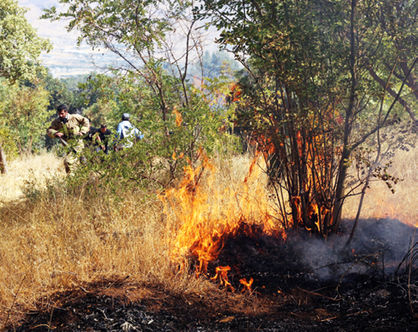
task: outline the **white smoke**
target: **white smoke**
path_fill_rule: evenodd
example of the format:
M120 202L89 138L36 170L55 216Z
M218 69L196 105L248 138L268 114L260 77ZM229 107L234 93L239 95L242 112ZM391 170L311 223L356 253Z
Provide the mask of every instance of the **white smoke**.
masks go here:
M397 220L389 219L365 219L359 221L358 225L351 242L347 247L346 245L352 226L352 221L344 221L343 226L345 229L344 233L331 236L326 240L311 237L302 241L299 239L292 241L292 247L298 251L302 264L306 264L310 269L315 277L322 279L331 279L342 278L347 275L352 274L361 274L373 272L383 275L390 275L394 273L411 247L418 240L415 236L416 228L412 226L404 224Z

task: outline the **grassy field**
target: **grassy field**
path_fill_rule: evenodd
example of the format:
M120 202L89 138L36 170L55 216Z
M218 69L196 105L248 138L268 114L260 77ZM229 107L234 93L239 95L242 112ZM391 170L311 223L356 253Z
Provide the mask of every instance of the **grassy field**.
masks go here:
M158 197L148 195L142 191L122 191L116 194L110 194L103 188L93 183L82 185L71 192L60 187L50 188L48 193L25 201L20 199L22 194L16 182L13 191L8 191L7 203L0 210L0 322L5 322L33 307L40 295L46 295L96 280L106 278L124 278L128 276L133 281L163 285L172 291L182 293L193 292L203 294L210 290L216 293L218 287L204 278L196 278L193 273L178 273L177 266L173 266L167 244L172 239L167 230L162 204ZM240 157L225 168L229 173L223 173L224 183L237 183L246 170L237 166L249 161ZM3 177L12 182L8 177L19 179L28 179L29 168L25 164L34 167L35 163L30 160L25 160L18 169L22 172L19 176L11 172ZM40 169L32 171L42 173L46 163L37 163ZM43 156L48 160L56 160L51 156ZM36 186L31 185L36 193ZM56 169L51 169L53 175Z
M395 193L391 193L386 184L379 180L371 182L370 189L366 192L361 215L362 218L393 218L418 227L418 212L416 208L417 204L418 190L418 173L417 169L418 163L418 147L410 151L398 151L393 160L393 164L389 171L392 175L402 180L394 187ZM347 200L344 209L343 215L347 218L354 218L357 212L358 200L358 196Z
M33 307L41 295L46 295L102 278L127 277L134 281L160 284L174 292L204 294L210 291L216 292L216 286L204 278L197 278L191 273L178 273L177 267L173 265L168 245L173 240L166 221L171 216L164 212L162 203L158 198L138 189L111 194L98 184L92 183L80 185L75 191L51 186L45 194L23 200L22 185L27 184L32 193L47 185L49 179L62 174L62 161L48 153L11 162L9 174L0 176L0 201L3 205L0 209L0 322L4 323ZM366 200L362 217L392 217L417 225L416 199L417 195L417 179L416 164L418 157L416 150L407 154L403 152L396 157L393 171L405 180L400 182L394 195L382 184L373 184ZM207 193L213 195L214 189L234 192L242 185L250 164L250 158L243 156L226 161L216 161L220 171L213 186L207 189ZM345 216L352 217L356 211L356 205L353 199L346 205ZM259 197L265 194L255 185L253 194ZM233 203L225 200L215 203L227 206ZM259 184L265 184L265 175L260 174ZM231 195L229 200L234 200L239 195Z
M4 203L18 200L23 198L23 189L29 183L38 188L43 188L47 180L59 175L64 175L63 162L55 154L44 152L42 154L36 155L23 156L12 161L8 167L8 174L0 174L0 206L4 205Z

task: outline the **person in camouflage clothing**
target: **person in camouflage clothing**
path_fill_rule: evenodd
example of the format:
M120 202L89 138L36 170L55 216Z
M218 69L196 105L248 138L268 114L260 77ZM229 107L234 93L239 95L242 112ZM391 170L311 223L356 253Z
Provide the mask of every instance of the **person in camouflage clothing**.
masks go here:
M61 142L68 149L64 161L65 169L68 174L74 171L74 170L80 162L78 154L84 149L84 143L82 137L87 134L90 128L90 124L88 119L78 114L69 114L67 105L60 105L57 109L58 118L54 119L47 131L47 135L52 138L58 138Z
M112 142L114 137L113 133L108 128L107 130L107 125L103 124L102 124L100 128L96 130L92 137L92 140L96 148L96 152L102 151L106 154L108 154L113 142Z

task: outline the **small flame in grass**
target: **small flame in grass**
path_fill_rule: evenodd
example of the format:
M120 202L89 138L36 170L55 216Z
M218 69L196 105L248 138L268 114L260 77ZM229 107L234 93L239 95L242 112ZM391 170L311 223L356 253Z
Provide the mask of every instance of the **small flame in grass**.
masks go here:
M216 273L215 276L210 279L213 280L218 280L221 285L227 287L225 288L230 288L233 293L235 290L233 286L231 284L228 279L228 273L231 269L231 267L229 266L219 266L215 268Z
M234 236L239 232L252 232L253 227L240 227L244 224L258 226L265 234L285 239L285 235L282 223L273 217L274 211L268 199L266 188L267 180L260 167L256 167L257 158L252 161L248 174L242 179L226 179L222 172L216 169L206 156L202 153L200 165L193 167L190 163L185 169L184 177L180 184L175 188L170 189L160 196L163 203L167 219L167 228L166 232L171 259L182 268L186 267L189 257L197 260L196 275L206 274L209 263L217 260L225 244L226 239ZM218 266L214 280L218 280L223 285L232 288L227 277L230 267Z
M174 108L173 111L174 116L175 114L175 122L177 127L180 127L181 126L183 121L181 113L176 109L178 108Z
M251 287L254 281L255 280L251 277L249 281L246 280L246 278L243 278L239 280L242 285L244 286L241 292L245 292L247 290L251 293L252 290Z

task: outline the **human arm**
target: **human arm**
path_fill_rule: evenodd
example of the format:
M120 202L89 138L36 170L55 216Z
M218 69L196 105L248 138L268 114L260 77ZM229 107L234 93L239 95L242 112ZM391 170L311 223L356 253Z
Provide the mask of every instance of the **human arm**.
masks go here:
M80 127L79 130L78 134L79 136L83 136L87 134L89 131L90 127L90 123L88 119L85 117L77 114L75 115Z
M59 119L54 119L47 131L47 135L51 138L61 138L65 135L63 134L65 133L61 132L62 128L62 125Z
M134 133L136 138L140 140L143 139L144 135L136 128L134 128Z

